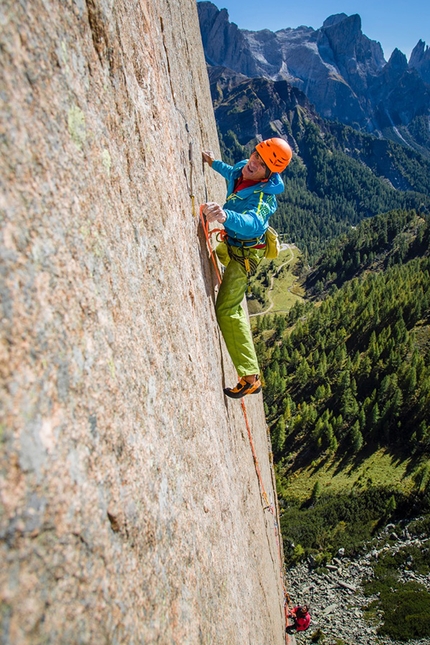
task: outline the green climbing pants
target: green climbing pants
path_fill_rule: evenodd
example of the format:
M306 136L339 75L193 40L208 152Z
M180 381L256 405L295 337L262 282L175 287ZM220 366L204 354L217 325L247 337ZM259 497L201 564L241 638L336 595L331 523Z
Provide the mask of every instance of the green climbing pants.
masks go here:
M230 247L230 256L226 245L223 241L216 248L217 255L221 263L226 267L216 302L216 311L217 319L229 353L237 372L240 377L248 375L259 374L259 368L247 314L242 305L248 282L246 268L235 258L242 253L241 248ZM249 248L245 250L245 255L255 270L264 255L264 249Z

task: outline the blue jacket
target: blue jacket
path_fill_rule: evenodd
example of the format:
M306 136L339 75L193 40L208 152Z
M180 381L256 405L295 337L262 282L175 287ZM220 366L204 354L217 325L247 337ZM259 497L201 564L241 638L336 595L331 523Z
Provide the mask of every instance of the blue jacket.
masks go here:
M216 159L212 164L212 168L224 177L228 181L227 198L223 208L226 214L227 218L223 225L227 232L229 244L239 245L240 241L261 238L269 226L269 218L275 211L277 207L276 195L284 191L284 183L278 173L273 173L268 181L264 181L257 184L234 193L234 184L248 160L244 160L232 166Z

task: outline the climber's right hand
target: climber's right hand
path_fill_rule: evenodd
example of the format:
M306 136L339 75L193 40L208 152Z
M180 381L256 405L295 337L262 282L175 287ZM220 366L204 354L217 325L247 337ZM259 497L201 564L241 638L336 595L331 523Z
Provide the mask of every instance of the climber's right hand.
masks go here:
M225 212L220 205L214 202L209 202L203 205L203 212L206 218L207 222L211 223L216 221L223 224L226 220L227 216Z
M215 160L215 156L213 152L211 151L203 151L202 154L203 161L207 163L211 167L214 160Z

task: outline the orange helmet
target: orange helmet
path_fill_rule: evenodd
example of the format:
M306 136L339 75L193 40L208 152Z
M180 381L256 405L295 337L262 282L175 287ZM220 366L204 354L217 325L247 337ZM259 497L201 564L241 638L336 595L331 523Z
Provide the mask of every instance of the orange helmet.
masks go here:
M273 172L282 172L289 164L292 158L292 149L286 141L280 138L270 138L258 144L255 149L269 169Z

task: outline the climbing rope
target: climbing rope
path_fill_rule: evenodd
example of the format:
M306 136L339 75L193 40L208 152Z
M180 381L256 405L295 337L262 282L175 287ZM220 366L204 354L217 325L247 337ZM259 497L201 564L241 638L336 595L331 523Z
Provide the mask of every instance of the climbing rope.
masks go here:
M268 510L272 515L274 519L274 529L280 568L281 585L283 590L284 600L285 625L288 625L288 611L289 597L286 590L285 581L285 574L281 546L278 516L274 504L270 504L268 496L266 492L253 438L244 399L242 397L241 404L244 418L252 454L254 465L259 483L260 491L263 502L263 510ZM203 210L204 205L200 205L200 219L205 236L208 251L216 273L218 283L220 286L222 279L217 260L215 251L212 247L210 238L214 233L221 241L226 235L225 229L216 228L209 231L209 223L205 221ZM286 644L288 645L289 641L288 634L285 634Z
M257 456L255 446L252 435L245 404L245 403L242 397L241 401L241 405L244 417L250 444L256 472L259 482L262 497L265 504L264 510L269 510L273 515L273 507L270 503L265 489L260 467Z
M279 560L281 585L283 590L284 602L285 625L288 625L288 605L289 597L286 590L284 566L281 548L279 525L278 518L274 504L270 504L264 485L260 467L257 456L255 446L252 435L244 400L241 398L241 404L250 444L255 467L260 487L261 495L266 505L263 510L269 510L274 519L274 530L275 538ZM289 642L288 634L285 634L287 645Z
M205 236L208 250L213 264L215 269L216 277L217 275L218 284L221 284L222 280L217 261L215 251L212 247L210 240L211 235L216 234L222 235L226 233L224 229L215 229L209 230L209 223L205 221L203 213L203 209L204 205L200 205L200 219Z

